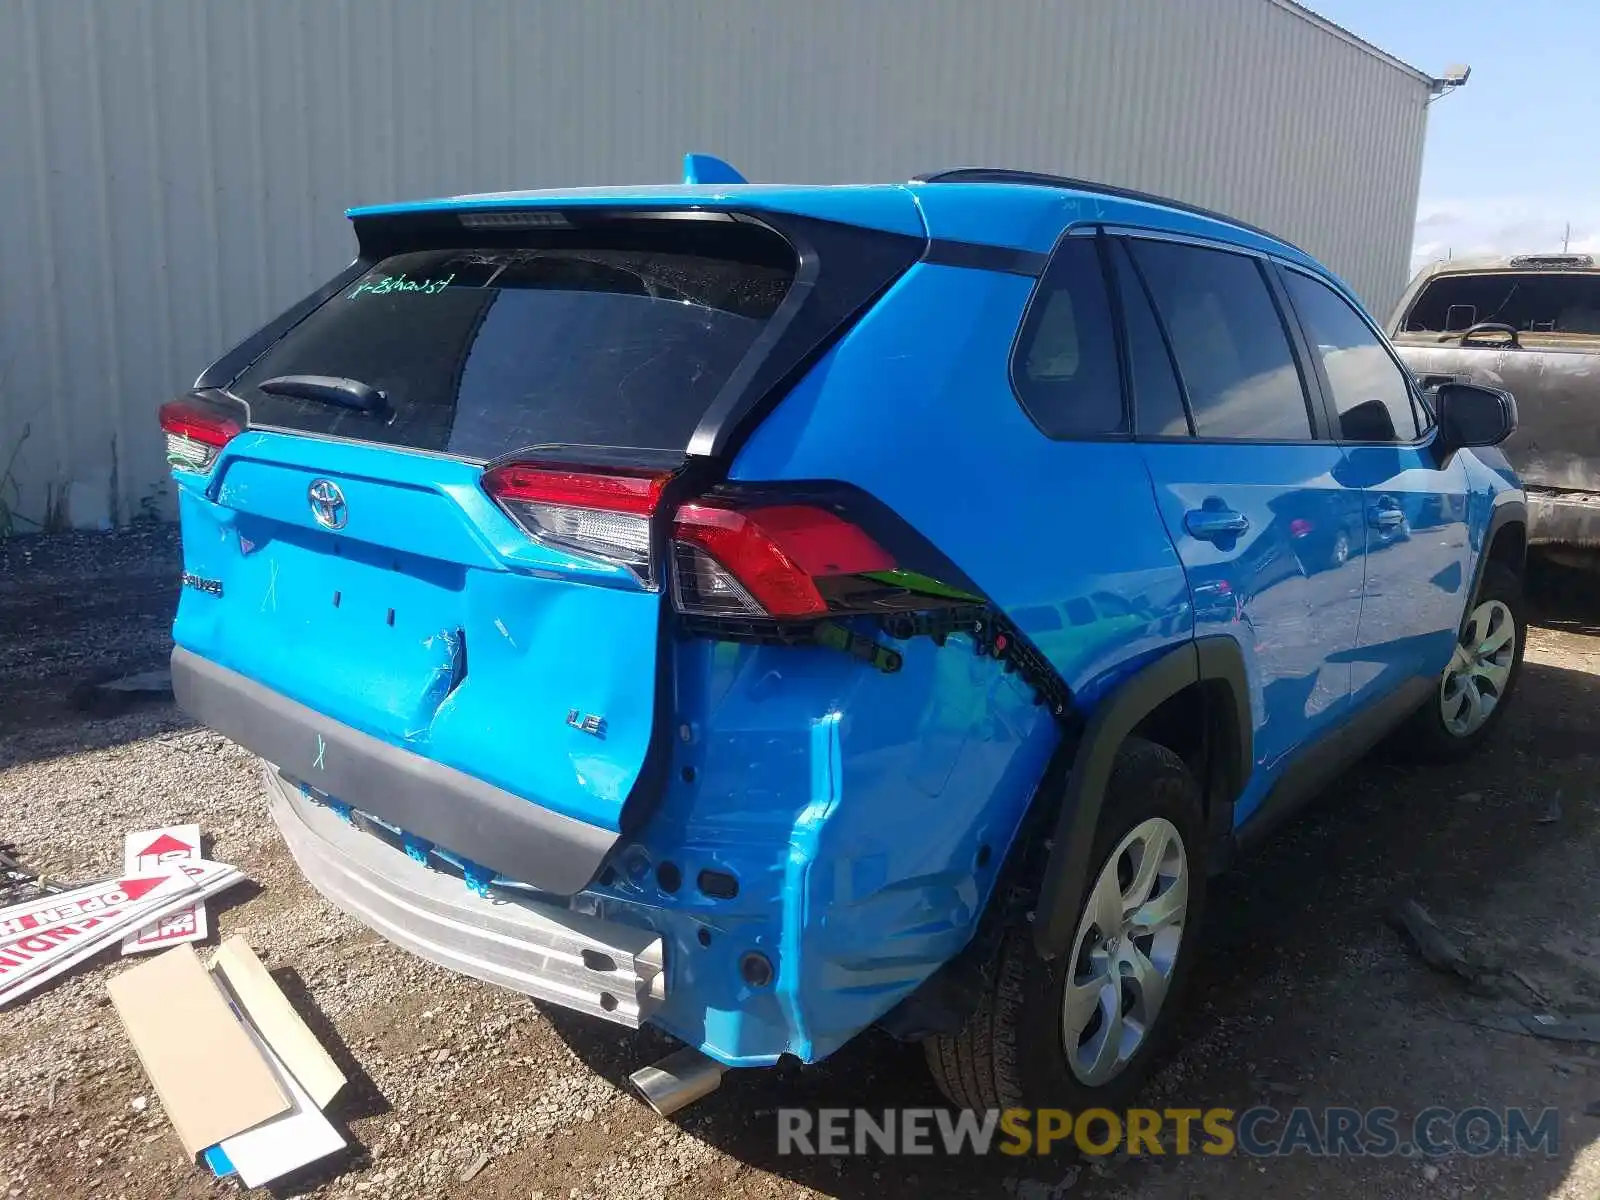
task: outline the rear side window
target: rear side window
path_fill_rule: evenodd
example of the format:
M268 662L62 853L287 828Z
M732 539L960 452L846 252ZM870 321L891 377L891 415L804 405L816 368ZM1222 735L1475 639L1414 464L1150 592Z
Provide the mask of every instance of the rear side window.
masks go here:
M794 252L779 235L749 224L669 222L659 234L605 234L581 229L551 233L546 243L507 248L432 249L388 257L305 319L247 369L230 389L250 405L252 423L489 459L522 447L551 444L682 450L714 398L780 306L794 277ZM306 374L352 378L384 392L393 415L387 421L329 404L268 394L256 386L277 376Z
M1069 237L1056 249L1028 308L1012 358L1012 380L1021 403L1044 434L1057 439L1124 433L1127 429L1114 329L1100 256L1093 238Z
M1309 440L1313 434L1306 395L1280 314L1256 261L1248 256L1186 245L1136 239L1129 244L1168 336L1188 396L1197 437L1230 440Z
M1410 389L1400 367L1360 315L1337 293L1319 281L1290 269L1282 274L1293 305L1321 361L1337 413L1341 438L1364 442L1413 441L1418 435Z
M1600 273L1547 273L1505 271L1492 273L1439 275L1425 285L1412 304L1400 326L1406 332L1461 332L1478 323L1506 324L1518 332L1559 334L1600 335Z

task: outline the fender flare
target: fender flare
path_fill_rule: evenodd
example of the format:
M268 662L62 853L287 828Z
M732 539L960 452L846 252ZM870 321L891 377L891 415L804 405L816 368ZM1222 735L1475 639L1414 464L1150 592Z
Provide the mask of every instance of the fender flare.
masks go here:
M1491 552L1496 538L1505 525L1520 524L1523 529L1523 561L1516 564L1519 577L1524 573L1529 522L1527 505L1521 493L1506 492L1497 497L1474 562L1470 589L1467 593L1466 604L1469 612L1477 595L1484 571L1491 558Z
M1079 739L1066 781L1034 914L1034 941L1040 955L1051 959L1066 951L1075 928L1078 905L1091 868L1090 855L1115 757L1125 739L1157 706L1190 685L1212 681L1231 695L1232 702L1215 705L1213 735L1233 740L1232 769L1213 779L1218 810L1212 816L1231 825L1232 800L1240 790L1252 760L1252 725L1248 681L1241 649L1233 637L1218 635L1200 638L1169 649L1117 686L1095 709Z

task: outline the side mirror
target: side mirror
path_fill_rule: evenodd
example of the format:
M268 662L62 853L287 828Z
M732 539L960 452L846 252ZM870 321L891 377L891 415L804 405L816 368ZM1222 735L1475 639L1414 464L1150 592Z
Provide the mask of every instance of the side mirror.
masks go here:
M1499 445L1517 429L1518 419L1516 403L1511 393L1500 389L1460 382L1440 383L1434 394L1434 405L1439 427L1438 442L1441 452L1447 455L1461 448Z

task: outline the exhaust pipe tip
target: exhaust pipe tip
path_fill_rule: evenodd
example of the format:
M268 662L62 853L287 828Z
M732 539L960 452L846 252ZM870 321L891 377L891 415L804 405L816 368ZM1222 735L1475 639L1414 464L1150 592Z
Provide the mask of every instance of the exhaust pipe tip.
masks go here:
M629 1078L631 1084L651 1108L662 1117L668 1117L717 1090L726 1067L691 1047L684 1047L654 1064L632 1073Z

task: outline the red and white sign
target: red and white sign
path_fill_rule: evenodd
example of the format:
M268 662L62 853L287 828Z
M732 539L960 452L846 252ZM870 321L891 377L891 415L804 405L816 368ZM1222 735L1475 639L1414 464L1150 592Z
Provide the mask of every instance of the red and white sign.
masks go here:
M197 823L127 834L125 838L125 870L131 872L155 872L200 860L201 844L200 830ZM124 938L121 951L124 956L186 942L204 940L208 931L207 913L202 902L196 901L157 921L138 928Z
M131 927L153 923L239 881L244 876L230 865L200 860L184 864L181 869L162 876L143 876L110 882L48 899L56 902L73 901L79 911L63 920L37 922L50 911L35 902L28 913L12 917L19 909L9 909L0 914L0 922L33 921L23 932L0 937L0 1006L10 1002L105 948L116 935ZM113 897L124 898L89 910L87 904ZM96 895L77 902L72 899L92 890ZM0 929L16 928L10 923L0 925Z
M161 898L185 892L197 885L180 872L166 871L103 881L67 892L47 895L0 911L0 948L44 928L103 914L108 910L155 902Z

